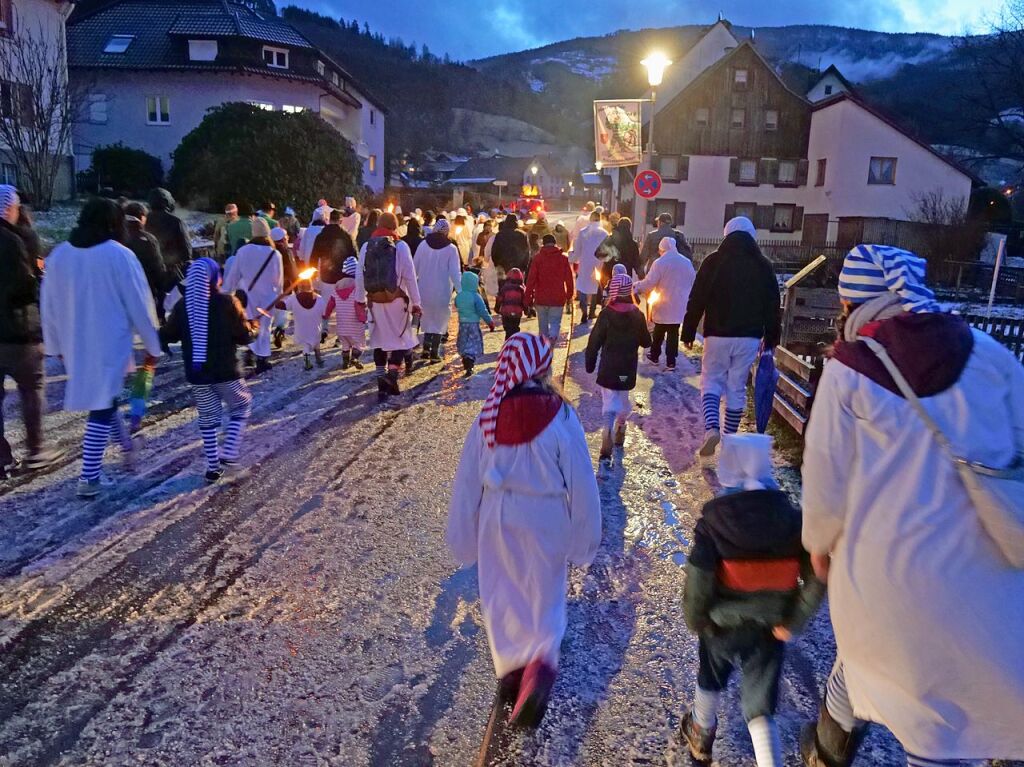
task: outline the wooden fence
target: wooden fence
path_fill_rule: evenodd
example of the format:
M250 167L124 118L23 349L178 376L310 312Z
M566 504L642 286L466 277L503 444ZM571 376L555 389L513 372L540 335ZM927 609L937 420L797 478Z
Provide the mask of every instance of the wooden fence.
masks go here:
M971 326L989 334L1012 352L1018 360L1024 363L1024 316L1012 318L996 317L990 318L983 314L967 314L963 317Z

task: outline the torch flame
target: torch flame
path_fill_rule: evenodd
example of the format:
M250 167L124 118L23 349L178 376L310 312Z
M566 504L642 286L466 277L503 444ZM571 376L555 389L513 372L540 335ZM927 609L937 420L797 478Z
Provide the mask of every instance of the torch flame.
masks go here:
M300 281L304 281L309 280L317 273L318 269L314 267L309 267L299 273L298 277Z
M391 213L394 212L395 207L394 203L389 203L386 207L387 212Z
M660 299L660 294L657 290L653 290L650 294L648 298L648 304L653 304L657 303Z
M600 268L595 268L593 275L594 275L594 279L600 283L603 277L602 272Z
M457 225L454 229L454 233L456 237L460 236L462 231L463 231L463 226L461 225Z

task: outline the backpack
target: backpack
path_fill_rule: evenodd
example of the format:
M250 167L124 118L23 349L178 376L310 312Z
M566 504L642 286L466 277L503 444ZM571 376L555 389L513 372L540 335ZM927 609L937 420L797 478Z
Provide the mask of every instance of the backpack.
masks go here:
M373 237L367 242L363 268L364 285L368 301L374 303L389 303L405 295L398 286L397 263L397 251L395 241L389 236Z

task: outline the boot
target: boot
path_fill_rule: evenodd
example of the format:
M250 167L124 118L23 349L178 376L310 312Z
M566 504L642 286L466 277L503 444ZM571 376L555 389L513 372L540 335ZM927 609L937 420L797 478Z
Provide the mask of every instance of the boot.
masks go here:
M424 361L430 360L431 355L431 350L433 343L434 334L429 333L424 335L423 345L422 349L421 358Z
M378 397L378 401L382 403L386 401L389 391L389 387L386 375L379 375L377 379Z
M352 354L350 350L345 350L342 354L342 361L341 370L347 370L351 363L351 358Z
M247 367L253 367L255 364L255 357L254 353L250 350L245 350L243 357L243 364Z
M849 767L853 761L866 730L864 726L855 727L852 732L846 732L830 715L826 707L823 703L820 708L819 719L816 725L812 724L805 726L801 732L800 747L803 764L807 767Z
M405 356L404 361L404 373L406 377L410 376L413 372L415 368L415 359L413 351L409 351Z
M620 448L624 446L627 426L625 420L616 424L614 435L614 445Z
M313 366L309 354L303 354L304 364L304 371L308 371L312 370Z
M693 759L702 763L710 763L712 759L712 751L716 733L716 728L705 729L694 721L692 711L688 711L681 722L678 736L681 743L687 746Z
M316 367L323 368L325 364L323 359L322 354L320 349L314 349L314 356Z
M499 696L503 704L512 705L516 704L525 668L520 668L502 677L499 683Z
M721 440L721 434L719 429L711 429L706 431L704 442L698 452L699 456L707 458L714 456L717 447Z
M396 396L401 393L399 382L399 371L395 369L388 370L384 378L388 396L389 395Z
M351 363L356 369L360 371L364 369L364 366L359 360L362 351L354 348L351 352Z
M430 363L438 363L442 359L439 353L439 349L441 344L441 337L435 334L432 339L432 342L430 348Z
M274 329L273 338L273 344L276 349L281 349L286 335L284 330L280 328Z
M609 461L612 459L613 449L613 444L612 431L610 427L604 429L602 439L600 458L601 461Z
M272 369L272 365L269 357L257 357L256 359L255 372L257 375L268 371Z
M541 661L535 659L524 670L518 696L510 720L516 726L528 728L537 728L545 715L551 690L555 681L556 671Z
M473 358L466 356L462 357L462 361L464 368L464 377L467 378L472 377L475 361Z

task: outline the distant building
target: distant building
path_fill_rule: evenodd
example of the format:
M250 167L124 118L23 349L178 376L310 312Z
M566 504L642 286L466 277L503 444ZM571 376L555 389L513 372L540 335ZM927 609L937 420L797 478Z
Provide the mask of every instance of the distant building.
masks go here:
M806 95L807 100L813 103L822 101L843 93L856 93L855 88L842 74L835 65L830 65L818 78Z
M864 103L834 66L829 68L806 96L790 89L750 41L736 42L726 21L719 21L683 59L684 71L672 84L685 83L670 99L659 93L655 133L655 167L665 181L661 193L652 201L634 200L635 217L649 225L659 213L668 212L694 237L719 237L725 220L738 215L749 216L764 238L819 244L836 239L843 220L870 218L909 219L920 196L941 189L947 198L969 200L973 177L932 148L921 143L880 112ZM622 175L620 195L631 199L633 190ZM705 68L693 77L693 66L706 63ZM830 88L831 95L817 99ZM645 153L643 168L650 163Z
M67 63L64 56L65 20L72 13L73 3L65 0L0 0L0 45L18 45L30 40L32 44L42 43L48 48L47 55L63 76L67 77ZM0 72L0 119L9 118L14 110L31 109L34 99L32 90L38 83L18 82L16 72ZM61 149L62 160L54 188L54 199L65 199L71 196L73 189L73 165L70 145ZM17 165L8 147L0 143L0 182L21 187ZM21 111L21 123L26 124L33 122Z
M497 194L498 189L493 182L505 182L501 195L507 199L514 199L523 195L550 199L563 198L584 194L583 189L573 188L580 179L574 179L574 171L564 167L556 158L546 156L512 157L495 156L486 158L473 158L461 164L451 175L446 183L455 187ZM599 189L605 189L602 181L594 184Z
M314 111L351 142L363 165L363 183L378 193L385 187L384 146L385 109L344 68L282 19L237 0L117 0L71 20L68 26L70 76L89 89L89 106L75 133L75 151L80 169L90 166L93 148L118 142L156 154L169 170L171 154L184 136L197 126L209 108L229 102L247 102L269 110ZM302 152L304 147L283 147L285 151Z

